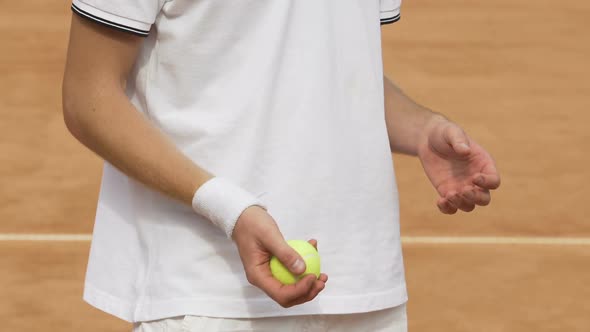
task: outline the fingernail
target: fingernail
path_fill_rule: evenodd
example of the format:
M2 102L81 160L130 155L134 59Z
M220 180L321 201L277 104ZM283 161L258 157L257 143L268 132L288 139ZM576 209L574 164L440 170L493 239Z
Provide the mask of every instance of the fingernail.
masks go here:
M305 267L305 265L303 261L299 259L295 261L295 262L292 266L292 271L295 272L304 271Z
M475 181L476 184L480 185L484 183L484 179L483 176L479 176Z
M469 146L465 143L460 143L459 145L462 149L467 150L469 149Z

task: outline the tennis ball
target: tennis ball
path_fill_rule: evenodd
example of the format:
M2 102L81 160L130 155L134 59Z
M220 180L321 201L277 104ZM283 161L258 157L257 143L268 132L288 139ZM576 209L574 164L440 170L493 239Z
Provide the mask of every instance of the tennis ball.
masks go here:
M277 257L273 256L270 261L270 267L272 275L282 283L289 285L295 283L307 274L314 274L318 279L320 274L320 257L318 251L309 242L302 240L290 240L286 242L303 258L306 265L306 269L305 272L298 276L294 275L281 263Z

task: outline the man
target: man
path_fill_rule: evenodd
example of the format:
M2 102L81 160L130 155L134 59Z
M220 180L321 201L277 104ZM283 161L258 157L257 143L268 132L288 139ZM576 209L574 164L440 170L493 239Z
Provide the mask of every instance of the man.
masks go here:
M106 160L83 298L97 308L134 323L137 331L291 330L296 331L406 331L405 304L407 300L400 243L397 196L391 152L417 155L440 196L437 207L447 215L490 203L490 190L498 187L500 181L491 157L455 124L412 101L383 76L380 41L380 24L399 20L399 0L198 0L74 0L70 42L63 88L65 121L73 136ZM309 239L316 247L320 241L323 275L306 276L294 285L281 285L270 273L268 262L273 254L297 275L306 268L298 254L286 244L285 239Z

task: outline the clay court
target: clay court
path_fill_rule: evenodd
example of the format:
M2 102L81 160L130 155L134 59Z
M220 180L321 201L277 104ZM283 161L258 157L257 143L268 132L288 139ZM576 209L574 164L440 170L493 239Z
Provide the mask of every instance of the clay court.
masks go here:
M441 215L435 206L436 195L416 159L394 156L401 197L403 245L410 300L408 304L410 331L590 331L590 191L589 150L590 138L590 2L582 0L539 1L511 0L405 1L400 22L384 28L383 46L386 72L412 97L462 124L471 136L490 151L496 160L504 183L494 195L491 206L452 216ZM130 331L131 326L85 304L81 297L101 173L101 161L70 136L63 123L61 112L61 83L71 14L68 1L7 1L0 12L0 219L0 313L1 331Z

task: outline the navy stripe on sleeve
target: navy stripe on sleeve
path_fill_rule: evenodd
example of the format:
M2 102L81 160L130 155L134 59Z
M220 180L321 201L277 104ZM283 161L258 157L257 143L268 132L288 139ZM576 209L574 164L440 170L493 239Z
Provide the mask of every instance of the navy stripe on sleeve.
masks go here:
M381 25L390 24L399 21L401 17L400 14L398 14L390 18L385 18L381 19Z
M149 32L120 24L113 22L107 20L94 15L87 12L72 4L72 11L81 16L102 24L107 26L113 28L123 31L132 33L143 37L148 36Z

